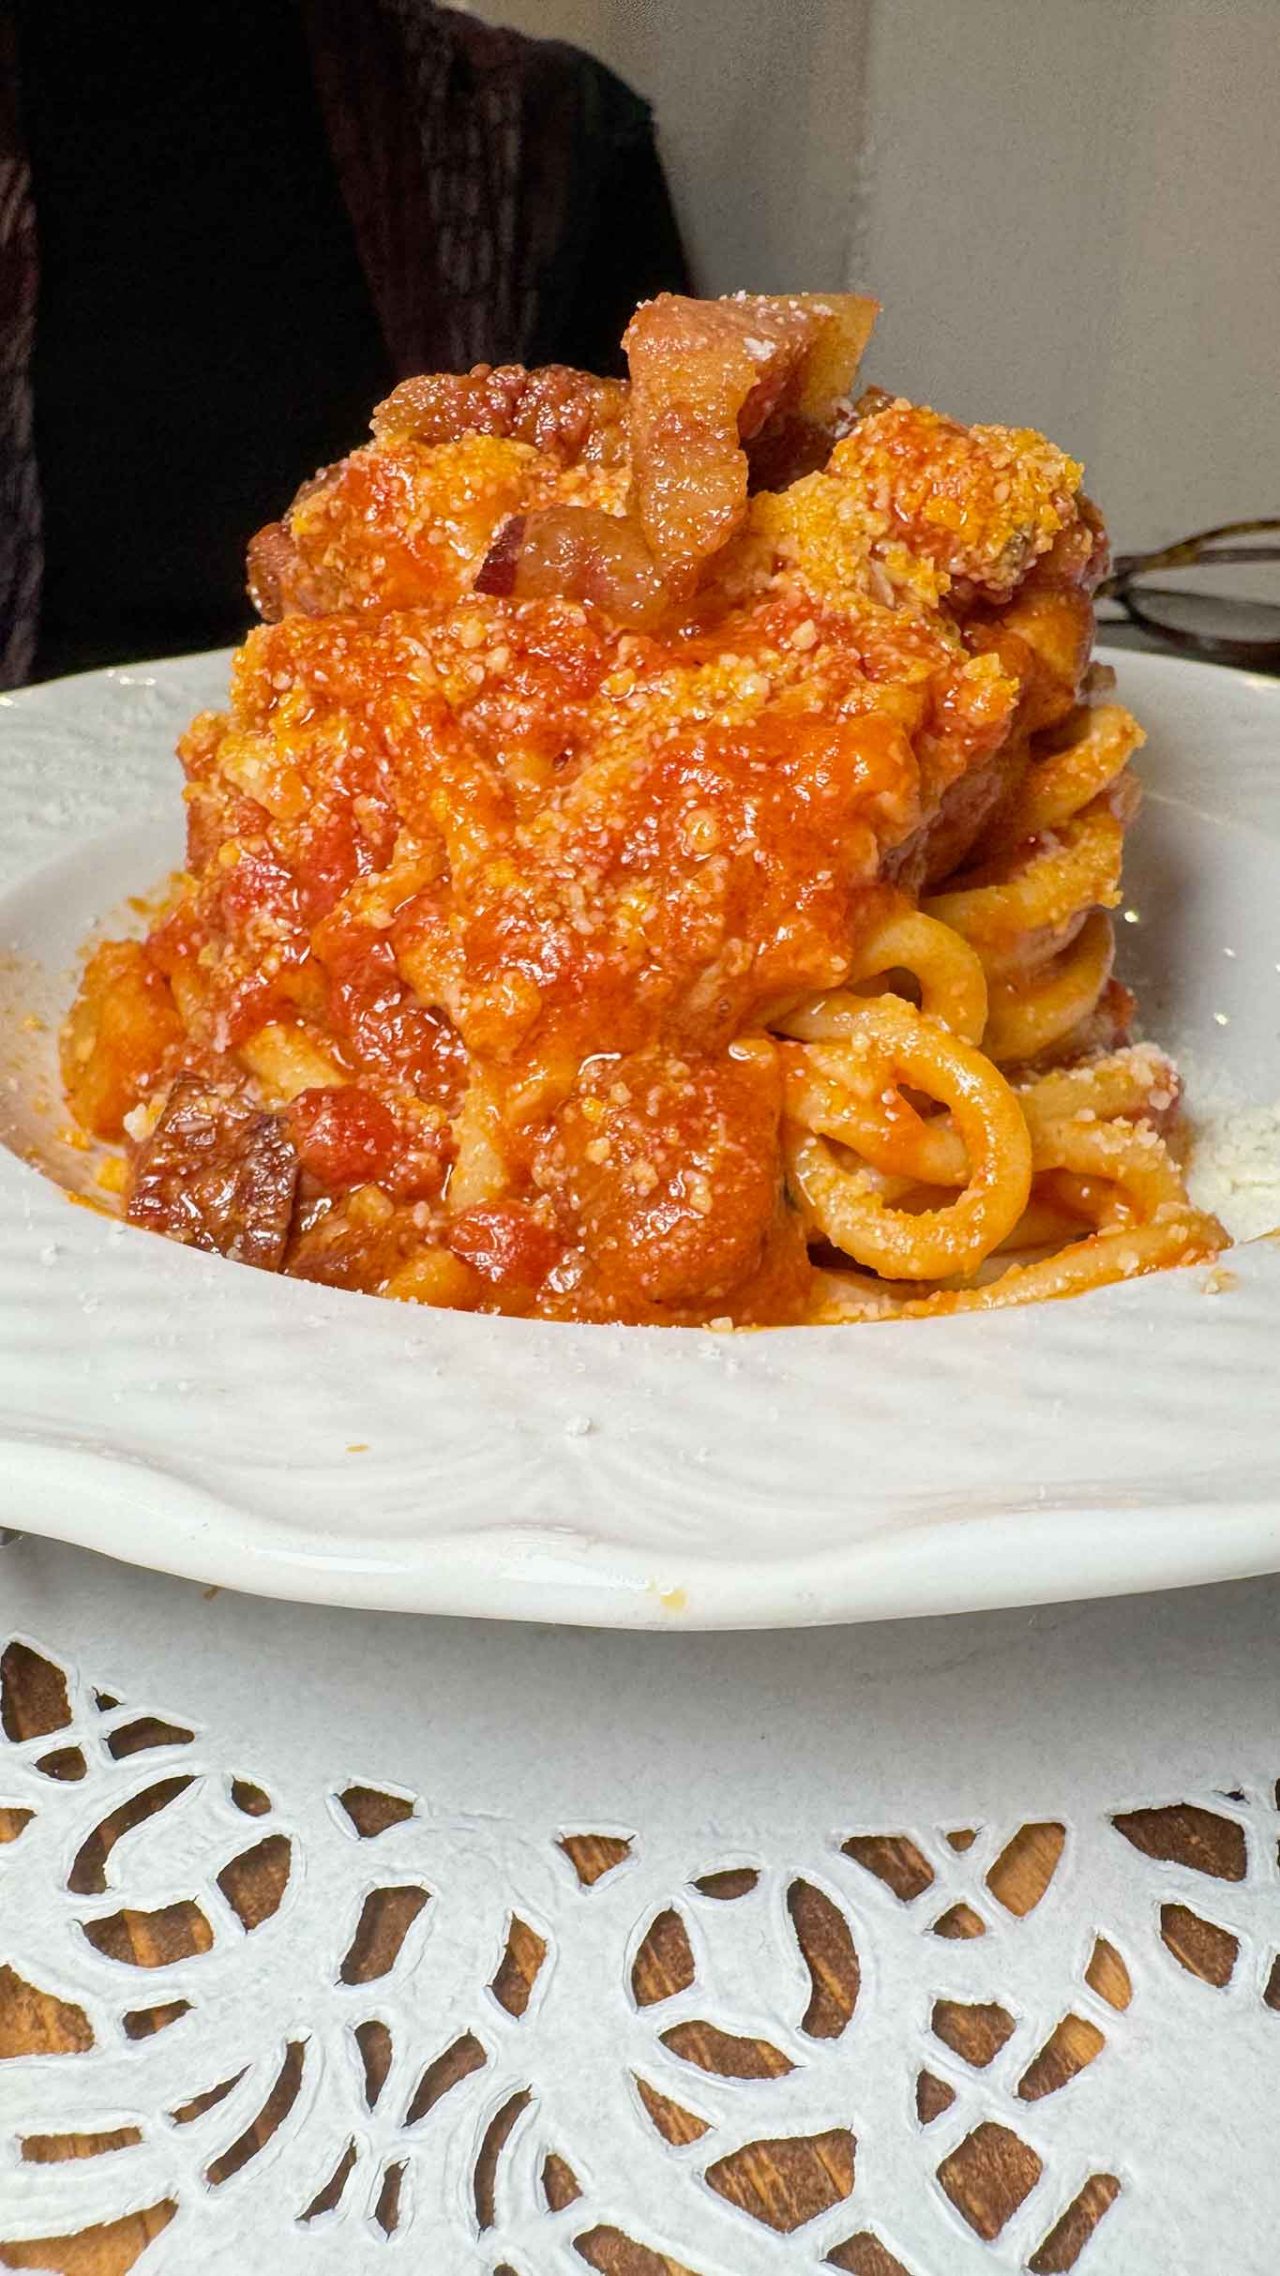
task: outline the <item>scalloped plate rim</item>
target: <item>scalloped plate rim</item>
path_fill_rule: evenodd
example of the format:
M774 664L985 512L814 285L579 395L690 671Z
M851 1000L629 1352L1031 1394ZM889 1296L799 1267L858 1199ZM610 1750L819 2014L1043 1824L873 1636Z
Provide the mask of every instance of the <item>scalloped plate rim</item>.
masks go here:
M526 1517L475 1519L403 1532L405 1498L425 1512L432 1485L429 1447L401 1472L394 1503L402 1530L283 1522L260 1487L256 1498L207 1459L200 1480L182 1475L153 1448L130 1451L119 1423L76 1445L74 1364L60 1432L0 1400L0 1521L201 1581L301 1600L368 1607L658 1629L802 1625L1050 1601L1235 1577L1280 1566L1280 1439L1259 1438L1241 1474L1194 1501L1157 1479L1150 1496L1105 1487L1100 1500L1066 1478L1041 1500L1013 1489L1010 1507L992 1510L982 1492L921 1480L915 1518L901 1489L884 1495L884 1525L804 1546L805 1496L777 1509L777 1532L800 1528L766 1555L734 1542L735 1515L713 1470L687 1504L698 1524L722 1500L722 1531L710 1542L631 1538L617 1510L583 1518L583 1504L617 1489L616 1466L584 1487L582 1453L570 1441L579 1365L615 1396L620 1370L666 1378L697 1396L711 1382L745 1440L758 1428L761 1385L800 1413L837 1349L849 1379L864 1337L903 1339L925 1356L996 1356L1025 1313L867 1329L849 1347L849 1330L776 1330L745 1338L711 1337L703 1331L584 1329L433 1313L416 1340L482 1377L524 1369L509 1450L490 1457L528 1494L528 1466L547 1468ZM35 1366L21 1339L36 1242L65 1251L89 1288L136 1282L144 1236L127 1229L110 1255L99 1219L68 1228L54 1213L66 1197L7 1151L0 1152L0 1206L9 1222L0 1272L0 1336L18 1367ZM96 730L58 719L115 691L150 689L147 733L172 732L190 711L189 680L204 686L223 659L209 655L85 674L5 698L6 732L35 710L52 742L81 748ZM1176 1275L1075 1300L1056 1338L1069 1356L1086 1340L1163 1322L1178 1349L1190 1333ZM1261 1341L1280 1326L1280 1247L1255 1242L1230 1253L1255 1312L1224 1339L1257 1369ZM389 1330L358 1325L392 1307L296 1284L295 1341L310 1302L342 1342L389 1346ZM155 1286L217 1275L205 1331L238 1308L246 1322L275 1308L233 1298L221 1261L168 1250ZM1118 653L1121 675L1205 679L1280 702L1275 683L1173 659ZM155 816L163 770L152 751L141 805L126 765L115 793L114 826ZM53 1297L50 1315L91 1377L104 1355L94 1330L73 1341L74 1307L67 1293ZM666 1490L702 1450L676 1436L667 1459ZM1056 1339L1042 1312L1020 1347L1030 1355ZM201 1315L176 1297L176 1326L199 1342ZM56 838L4 890L34 878L64 840ZM868 1352L862 1371L895 1395L894 1374ZM1280 833L1280 789L1254 827ZM430 1394L440 1417L456 1399L450 1384ZM363 1472L376 1507L381 1464L376 1457ZM744 1353L739 1387L725 1376L732 1349ZM304 1457L299 1476L329 1477L323 1462ZM670 1418L640 1401L638 1427ZM566 1516L547 1517L561 1476ZM605 1427L603 1442L622 1460L623 1436ZM663 1478L656 1451L650 1454L650 1492ZM698 1385L698 1357L717 1362ZM645 1490L643 1461L629 1490ZM473 1422L496 1420L480 1403Z

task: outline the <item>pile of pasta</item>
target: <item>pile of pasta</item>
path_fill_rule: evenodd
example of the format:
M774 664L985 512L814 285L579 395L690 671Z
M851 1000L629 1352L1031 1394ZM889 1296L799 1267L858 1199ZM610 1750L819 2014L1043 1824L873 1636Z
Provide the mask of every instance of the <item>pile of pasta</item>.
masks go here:
M985 830L966 869L914 907L896 910L863 947L845 988L787 1008L775 1024L787 1041L788 1182L813 1236L850 1263L825 1269L818 1317L845 1321L1002 1307L1062 1296L1216 1254L1225 1239L1216 1221L1190 1203L1178 1161L1161 1133L1175 1118L1180 1086L1172 1063L1150 1044L1108 1049L1132 1002L1111 980L1125 828L1137 811L1140 789L1127 763L1144 738L1130 712L1098 698L1073 711L1065 729L1044 737L1018 787ZM887 987L868 999L856 987L893 969L914 983L907 997Z
M235 657L227 711L201 715L184 736L189 860L145 940L108 941L91 958L62 1042L67 1098L85 1129L122 1149L113 1166L132 1223L257 1267L414 1302L556 1319L751 1326L925 1315L1021 1304L1212 1256L1225 1236L1188 1198L1177 1158L1178 1076L1161 1052L1132 1038L1133 999L1111 972L1125 837L1140 800L1130 761L1143 737L1089 654L1107 539L1073 460L1031 430L963 424L852 381L876 310L853 295L649 302L627 329L628 381L513 367L407 380L375 414L371 441L313 479L250 546L249 587L263 620Z

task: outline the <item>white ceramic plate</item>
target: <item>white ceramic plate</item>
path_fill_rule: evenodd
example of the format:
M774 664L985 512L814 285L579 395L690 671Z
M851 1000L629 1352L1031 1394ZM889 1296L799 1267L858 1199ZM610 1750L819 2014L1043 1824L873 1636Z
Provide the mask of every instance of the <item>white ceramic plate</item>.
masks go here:
M199 1578L265 1593L346 1604L642 1627L815 1623L1112 1593L1280 1568L1280 1242L1250 1239L1220 1267L1163 1275L1037 1309L932 1322L751 1334L555 1326L431 1312L286 1281L204 1257L74 1206L30 1158L83 1185L87 1164L59 1136L48 1027L69 999L76 953L102 914L160 878L180 855L175 732L224 687L225 659L210 656L88 676L0 698L0 1076L0 1260L0 1521ZM1130 855L1126 969L1141 990L1147 1032L1184 1053L1192 1108L1280 1098L1280 685L1247 675L1128 653L1117 657L1122 693L1149 726L1148 802ZM1258 1186L1242 1194L1241 1232L1260 1230Z

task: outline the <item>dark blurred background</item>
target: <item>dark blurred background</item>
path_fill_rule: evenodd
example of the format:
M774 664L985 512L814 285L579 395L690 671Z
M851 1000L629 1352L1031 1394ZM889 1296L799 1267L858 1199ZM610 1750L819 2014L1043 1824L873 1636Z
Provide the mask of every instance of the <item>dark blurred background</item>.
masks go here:
M0 31L0 668L8 684L131 657L203 648L239 638L247 617L242 565L247 537L286 505L301 479L363 438L372 405L408 372L504 361L563 361L616 370L620 332L638 297L688 280L647 105L602 65L566 44L540 41L412 0L7 0Z
M1280 0L586 0L207 0L0 0L0 681L235 639L244 626L243 544L309 473L361 439L373 401L408 371L555 358L609 370L634 301L665 285L705 290L865 289L884 302L866 376L965 418L1034 425L1082 458L1119 552L1138 552L1212 524L1280 511L1280 132Z

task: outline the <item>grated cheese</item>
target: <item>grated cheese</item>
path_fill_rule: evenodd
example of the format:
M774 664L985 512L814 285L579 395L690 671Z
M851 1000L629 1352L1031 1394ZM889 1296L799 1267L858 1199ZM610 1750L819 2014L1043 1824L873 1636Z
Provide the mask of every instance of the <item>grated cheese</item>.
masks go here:
M1248 1241L1280 1228L1280 1099L1269 1105L1251 1105L1212 1096L1187 1117L1191 1146L1187 1172L1188 1187L1195 1204L1216 1214L1236 1241Z

